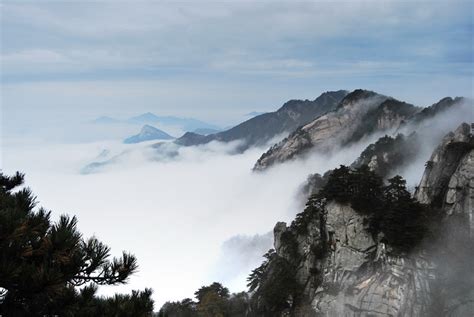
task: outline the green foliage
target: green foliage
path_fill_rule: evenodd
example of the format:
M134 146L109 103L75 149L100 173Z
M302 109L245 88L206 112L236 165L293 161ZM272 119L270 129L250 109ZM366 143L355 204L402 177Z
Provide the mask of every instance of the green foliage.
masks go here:
M305 208L303 212L297 214L294 220L291 225L292 229L296 230L296 233L302 235L308 233L308 225L313 218L321 215L324 211L325 201L327 200L320 195L314 193L308 200Z
M125 316L111 311L116 304L116 312L125 311L134 312L136 316L145 316L144 312L151 313L153 308L150 289L143 292L134 292L130 295L118 295L112 299L94 298L96 289L94 285L114 285L126 283L129 276L137 270L137 261L133 255L124 252L121 258L110 259L110 249L95 238L85 240L77 228L77 218L64 215L55 223L50 220L51 213L42 208L35 210L36 204L35 198L28 188L17 188L23 184L24 175L18 173L11 178L0 173L0 291L0 314L18 316L52 315L77 316L79 307L101 307L109 310L104 310L102 316ZM78 292L74 287L86 284L90 285ZM94 315L92 311L89 315Z
M296 281L295 272L295 267L285 259L277 255L274 250L270 250L265 256L266 259L258 269L253 270L248 279L248 285L250 292L254 292L252 305L254 309L259 316L274 316L286 309L291 308L291 303L299 294L301 287Z
M321 223L326 202L335 201L345 204L350 204L355 211L367 217L368 230L375 236L382 231L388 243L400 252L409 251L419 243L429 232L430 222L428 207L417 202L406 189L406 183L400 175L388 180L388 184L384 186L382 178L365 165L352 169L342 165L327 176L327 184L316 194L310 197L304 211L296 216L291 227L299 234L307 234L308 225L311 220L319 216ZM319 255L324 254L324 250L318 250Z
M230 296L229 290L219 283L215 282L210 285L201 287L198 291L195 292L195 295L198 301L197 308L198 316L223 317L227 315L228 302L227 302Z
M349 203L357 212L368 216L369 230L375 235L382 232L390 245L400 252L409 251L418 244L429 231L429 220L427 207L417 202L406 189L406 183L400 175L388 180L388 184L384 186L381 177L364 166L354 169L341 166L330 175L327 184L319 193L320 197L329 200L333 200L342 203Z
M221 284L216 282L215 282L210 285L201 287L198 291L195 292L195 295L198 300L198 301L202 301L205 295L209 293L214 293L218 296L224 298L228 298L230 294L228 289Z
M152 293L151 289L146 289L143 291L134 291L130 294L117 294L112 297L104 297L96 296L97 286L93 285L89 285L82 289L75 297L71 297L72 302L75 302L74 310L69 309L69 315L81 317L94 316L98 317L103 316L126 317L140 317L151 316L153 309L153 301L151 298Z
M196 304L191 298L187 298L179 302L167 302L163 305L158 314L159 317L193 317L197 316Z
M320 192L319 196L324 198L329 201L333 200L337 201L341 203L349 203L352 197L350 192L351 188L350 186L351 182L351 171L347 166L342 165L338 168L333 170L333 171L330 175L328 180L326 184Z
M168 302L163 305L158 314L159 317L233 317L252 316L249 311L250 303L250 299L248 294L244 292L234 294L230 294L227 288L216 282L208 286L204 286L195 292L197 302L190 299L185 299L179 302Z
M425 205L421 204L414 199L406 189L406 181L399 176L396 176L389 180L389 184L384 187L383 213L376 218L380 225L380 231L383 232L386 239L390 245L399 251L409 251L419 243L429 232L430 223L429 210Z

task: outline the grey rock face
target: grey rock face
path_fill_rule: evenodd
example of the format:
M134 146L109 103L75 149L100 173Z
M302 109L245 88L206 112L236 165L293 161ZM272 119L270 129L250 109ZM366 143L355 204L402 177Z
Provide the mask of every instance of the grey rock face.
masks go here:
M385 244L382 236L373 237L367 230L367 219L348 205L332 202L327 203L319 216L312 217L304 230L300 231L283 223L278 223L274 230L275 252L296 268L296 279L303 288L301 297L293 304L292 316L427 316L471 316L474 309L474 280L472 276L472 268L474 264L473 223L474 147L468 124L463 124L453 133L448 134L434 152L427 166L416 195L419 200L429 205L439 227L439 238L434 237L408 254L394 252L389 245ZM295 237L292 243L288 242L288 236Z
M418 201L427 204L433 203L440 207L443 203L444 198L443 196L452 176L458 167L461 160L467 153L472 146L472 142L470 134L470 127L467 123L463 123L455 131L450 133L444 137L441 144L436 148L427 164L419 186L415 194Z
M304 300L296 305L294 316L427 316L431 304L430 289L430 282L434 277L434 265L420 254L404 257L388 256L385 244L374 240L366 230L364 217L358 214L349 206L331 202L326 207L326 218L321 232L321 221L316 220L308 224L308 234L297 236L299 259L297 277L300 285L304 285ZM279 223L275 228L275 248L278 254L290 261L294 261L286 250L282 237L288 229L284 223ZM320 260L310 250L322 244L328 245L328 253Z
M324 115L303 126L279 143L275 145L262 155L255 165L254 170L263 170L276 163L283 162L302 155L310 149L314 149L321 152L331 151L338 146L348 144L376 131L385 131L398 128L404 120L408 118L418 111L416 107L373 92L362 90L356 90L345 97L335 110Z
M335 110L314 120L291 134L288 138L273 146L256 162L254 170L263 170L275 164L296 158L304 156L310 149L317 152L327 152L341 145L347 145L375 132L391 133L403 129L408 134L415 131L427 121L437 116L441 116L449 110L456 111L469 100L461 97L452 98L447 97L432 105L422 109L406 103L365 90L356 90L344 98ZM377 105L371 107L370 103ZM378 98L378 103L373 101Z
M327 257L321 285L313 292L311 304L316 313L322 316L419 316L426 312L430 304L429 294L430 290L429 279L432 275L433 265L425 260L419 255L406 257L387 255L385 243L374 241L364 226L364 219L348 206L333 203L327 206L327 221L326 225L330 238L331 249Z

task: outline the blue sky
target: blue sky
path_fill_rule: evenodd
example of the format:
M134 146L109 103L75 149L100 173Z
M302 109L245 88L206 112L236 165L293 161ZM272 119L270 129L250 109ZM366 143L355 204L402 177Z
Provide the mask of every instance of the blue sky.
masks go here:
M61 122L74 119L86 120L100 115L127 116L149 111L162 115L187 116L209 121L225 126L239 121L249 111L269 111L277 108L288 99L313 99L325 90L365 88L375 90L425 107L445 96L463 95L473 97L473 7L470 1L323 1L301 2L249 1L179 2L145 1L124 2L110 1L1 1L1 49L3 122Z

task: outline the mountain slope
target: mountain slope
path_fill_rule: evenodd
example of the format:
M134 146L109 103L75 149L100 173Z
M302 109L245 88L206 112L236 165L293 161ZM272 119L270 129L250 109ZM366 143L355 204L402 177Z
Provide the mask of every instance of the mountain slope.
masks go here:
M214 134L219 132L222 131L218 129L204 128L198 128L191 132L202 135L206 136L207 135Z
M130 137L124 140L124 143L129 144L139 143L141 142L153 140L169 140L174 138L168 134L167 133L152 126L148 125L144 125L141 130L139 134Z
M244 143L242 149L255 145L263 145L274 137L286 132L290 132L300 126L329 111L333 110L348 92L341 90L324 93L313 101L305 100L292 100L287 102L278 110L274 112L262 114L252 118L228 130L200 138L193 134L185 134L175 142L181 145L194 145L207 143L215 140L217 141L228 142L241 139Z
M422 109L401 101L372 92L364 90L355 90L344 98L335 110L314 120L306 125L298 129L287 138L272 147L262 155L255 165L254 170L263 170L277 163L281 163L294 158L301 157L310 150L322 152L328 152L340 146L344 146L356 142L366 136L376 133L388 133L403 128L413 131L422 122L441 114L452 107L459 105L463 98L444 98L432 106Z
M255 170L262 170L277 162L282 162L304 154L310 149L314 148L322 152L331 150L337 146L356 141L366 134L376 131L385 131L399 125L401 121L416 112L416 107L373 92L359 89L352 92L346 96L334 110L314 120L298 129L285 139L271 148L261 156L255 165Z
M267 261L252 273L257 306L272 310L269 299L278 298L281 305L270 315L280 316L469 316L474 309L474 282L471 271L474 264L474 232L473 213L474 145L468 124L462 124L455 132L448 135L434 152L415 196L423 205L411 198L399 179L392 180L390 184L384 186L381 194L383 208L369 201L378 196L364 196L357 192L350 198L346 198L343 193L372 188L376 190L379 186L371 174L363 169L352 172L340 168L331 179L331 186L326 186L320 196L310 199L304 212L298 215L290 226L278 222L274 230L274 251L267 254ZM350 187L339 187L344 175L362 175Z
M351 164L351 168L359 168L365 165L372 171L378 175L384 180L397 174L401 168L408 165L410 161L416 159L420 153L418 153L422 142L420 138L415 132L407 136L399 133L395 138L387 135L380 138L375 142L367 146L356 160ZM311 195L316 193L325 185L332 170L329 170L324 175L316 174L310 174L300 190L306 199Z

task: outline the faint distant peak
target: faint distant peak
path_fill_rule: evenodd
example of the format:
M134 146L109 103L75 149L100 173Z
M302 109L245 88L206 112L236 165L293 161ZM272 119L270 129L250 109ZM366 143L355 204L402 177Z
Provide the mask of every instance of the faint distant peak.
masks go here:
M159 129L150 125L144 125L141 129L139 134L130 137L124 140L125 145L126 144L132 144L153 140L169 140L175 138L160 129Z
M101 124L109 124L116 123L120 122L120 120L107 116L100 116L92 121L92 123Z
M247 113L243 116L251 118L254 117L267 113L265 112L252 111L252 112Z
M128 121L136 123L148 123L157 122L159 121L159 117L154 114L150 112L146 112L137 116L131 117Z

